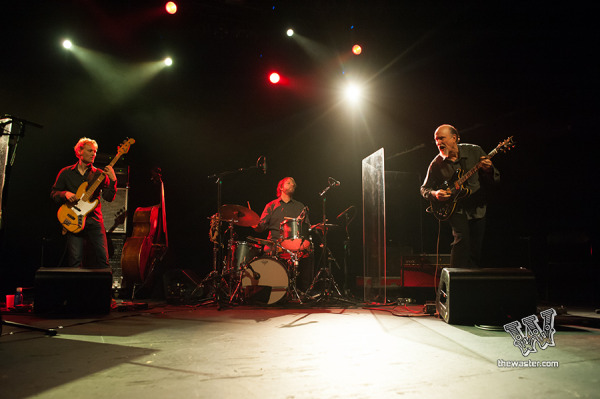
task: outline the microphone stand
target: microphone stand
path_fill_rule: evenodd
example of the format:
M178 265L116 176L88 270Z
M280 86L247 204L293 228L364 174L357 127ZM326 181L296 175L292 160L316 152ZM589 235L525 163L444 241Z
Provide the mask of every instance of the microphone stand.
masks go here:
M311 297L318 302L326 301L331 298L332 299L346 301L343 297L335 280L331 271L331 266L332 254L331 256L327 244L327 234L328 232L326 210L326 194L331 188L339 185L339 182L333 181L330 180L328 186L318 195L322 198L323 214L322 225L323 227L321 264L322 264L311 285L306 292L307 296ZM311 295L311 293L319 282L323 282L321 291Z
M218 267L220 255L219 252L223 247L220 231L222 220L220 210L222 203L222 189L223 177L234 174L253 169L262 169L266 175L266 156L260 156L255 165L248 167L244 167L233 170L224 171L207 176L207 179L211 179L216 178L215 183L217 186L217 213L211 217L216 219L217 239L213 241L213 260L212 264L213 270L204 278L200 284L203 288L209 282L211 283L213 292L212 297L205 300L205 303L213 303L217 305L217 309L221 310L223 301L221 295L224 294L228 299L228 303L231 303L230 294L224 290L228 289L232 291L223 275L223 270L226 259L222 259L220 268ZM229 220L229 227L232 235L234 220ZM230 242L232 241L232 237L230 237Z

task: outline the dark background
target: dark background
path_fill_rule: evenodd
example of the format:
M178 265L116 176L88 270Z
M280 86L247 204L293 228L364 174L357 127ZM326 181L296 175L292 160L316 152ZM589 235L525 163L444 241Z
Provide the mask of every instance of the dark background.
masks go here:
M249 202L258 215L275 194L276 183L284 176L294 176L298 184L296 197L310 207L313 224L322 219L322 203L318 195L331 175L343 184L329 192L326 209L330 220L352 204L360 211L351 225L350 277L362 275L361 160L381 147L385 148L387 170L400 172L398 198L388 205L388 245L417 253L436 253L437 224L417 190L436 151L432 138L436 126L450 122L462 133L462 141L476 143L489 152L504 138L515 135L516 148L493 159L504 178L490 205L485 259L488 266L527 266L535 271L542 298L566 301L598 301L598 270L591 251L598 236L598 191L595 187L598 100L597 7L576 2L553 7L540 2L495 2L454 4L432 1L234 1L179 1L179 12L172 17L163 11L164 1L83 1L23 0L3 3L0 30L2 41L0 114L6 113L44 125L43 130L29 126L19 144L7 191L1 247L0 289L9 293L16 286L31 286L36 268L58 264L64 247L49 191L59 169L76 161L72 147L82 135L97 139L101 152L112 156L126 136L137 140L121 164L130 166L130 217L137 206L149 206L160 202L158 187L149 180L152 167L163 169L170 244L168 267L192 269L203 275L212 270L208 218L217 211L217 184L206 176L219 172L250 168L222 179L222 203L245 205ZM126 98L117 99L59 44L67 36L78 45L126 63L154 61L170 55L175 62ZM359 109L340 102L339 84L352 77L367 83L367 93ZM284 34L289 25L316 46L316 57ZM343 230L331 232L331 244L339 263L342 259ZM288 85L269 85L266 74L275 68L286 77ZM449 253L449 229L443 224L440 253ZM261 154L268 158L268 171L265 175L253 167ZM351 46L358 42L364 49L360 56L350 56ZM238 227L240 237L253 234L252 230Z

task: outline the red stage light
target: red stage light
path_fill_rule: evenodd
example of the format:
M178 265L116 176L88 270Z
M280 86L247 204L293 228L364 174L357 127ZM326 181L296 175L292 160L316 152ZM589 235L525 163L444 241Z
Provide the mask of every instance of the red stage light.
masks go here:
M170 1L166 3L165 7L166 11L170 14L175 14L177 11L177 6L175 2Z
M276 84L280 82L281 78L279 74L275 72L272 72L269 76L269 80L272 84Z
M361 46L357 44L352 47L352 52L356 55L357 55L361 54L362 50Z

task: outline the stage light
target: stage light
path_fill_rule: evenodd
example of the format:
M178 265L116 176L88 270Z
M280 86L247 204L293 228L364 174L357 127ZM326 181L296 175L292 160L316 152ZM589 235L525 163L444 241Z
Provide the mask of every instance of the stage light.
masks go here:
M174 63L173 62L172 58L168 57L163 60L165 61L163 61L166 66L170 66Z
M344 96L346 100L350 103L354 105L358 103L362 97L362 91L360 87L358 85L354 84L349 84L344 90Z
M352 52L356 55L360 55L362 51L362 49L360 45L356 44L352 47Z
M166 3L165 7L166 11L170 14L175 14L177 11L177 6L175 2L170 1Z
M71 49L73 45L71 41L67 39L62 42L62 46L66 49Z
M292 37L294 34L294 30L290 28L291 29L288 29L286 33L288 37Z
M280 82L281 78L279 74L276 72L272 72L269 76L269 80L272 84L276 84Z

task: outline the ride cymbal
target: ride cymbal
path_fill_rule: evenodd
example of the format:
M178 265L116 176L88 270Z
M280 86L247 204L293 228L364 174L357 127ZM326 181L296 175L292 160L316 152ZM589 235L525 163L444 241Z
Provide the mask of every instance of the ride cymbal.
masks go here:
M232 220L235 225L246 227L250 227L258 224L260 218L255 212L248 208L238 205L227 204L221 206L219 210L222 219L228 219Z

